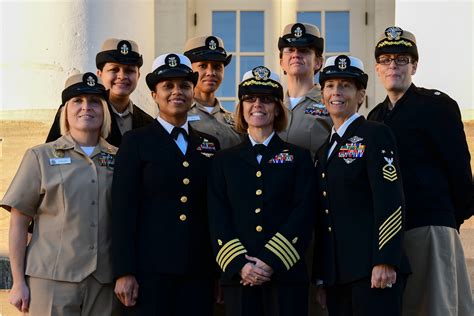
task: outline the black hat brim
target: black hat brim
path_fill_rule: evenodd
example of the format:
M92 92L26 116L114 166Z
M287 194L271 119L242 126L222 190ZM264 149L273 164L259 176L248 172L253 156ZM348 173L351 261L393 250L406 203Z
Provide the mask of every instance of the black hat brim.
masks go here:
M284 37L280 37L278 43L278 47L280 51L285 47L308 47L316 49L316 50L322 54L324 51L324 40L325 39L314 36L310 38L308 37L304 37L296 39L294 38L290 38L293 40L289 41Z
M193 83L194 87L197 83L199 74L196 72L186 72L181 69L177 68L175 69L169 69L162 71L158 74L154 72L147 74L146 81L147 85L151 91L155 91L156 85L160 82L167 79L182 78Z
M127 65L135 65L140 68L143 64L143 60L142 56L135 52L130 52L129 55L121 55L118 51L114 50L109 50L111 51L107 51L99 52L96 56L96 65L97 69L102 69L105 64L106 63L110 62Z
M97 85L94 87L90 87L83 83L77 83L67 88L62 91L62 104L64 105L67 101L76 96L83 95L97 95L101 97L106 101L108 100L108 91L101 85Z
M189 51L184 53L185 56L189 58L192 63L204 61L208 61L221 62L226 66L231 62L232 58L232 54L226 55L221 54L213 51L208 51L202 52L204 51L196 52Z
M269 95L279 98L277 99L283 100L283 89L281 85L277 82L272 80L272 83L274 83L279 87L274 87L263 85L254 85L256 84L248 85L242 85L249 80L254 80L253 78L244 81L239 85L238 90L238 97L240 101L244 95Z
M333 72L329 74L325 73L324 72L320 72L319 77L319 82L321 86L323 86L325 81L331 79L335 79L339 78L344 79L353 79L361 84L364 89L368 88L367 87L368 79L368 75L364 73L364 74L353 73L347 72Z

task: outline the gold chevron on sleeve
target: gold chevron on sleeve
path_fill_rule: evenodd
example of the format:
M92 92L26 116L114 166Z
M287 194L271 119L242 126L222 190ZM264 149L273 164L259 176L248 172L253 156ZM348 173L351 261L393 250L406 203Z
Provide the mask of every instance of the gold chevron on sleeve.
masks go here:
M219 251L216 257L216 261L223 271L225 272L225 269L230 262L237 256L241 254L246 253L247 251L240 241L239 239L232 239L222 246L222 247Z
M402 218L401 205L387 218L379 228L379 251L401 230L402 226Z
M383 174L383 178L391 182L392 182L398 179L396 169L394 165L390 164L387 164L383 166L382 170Z

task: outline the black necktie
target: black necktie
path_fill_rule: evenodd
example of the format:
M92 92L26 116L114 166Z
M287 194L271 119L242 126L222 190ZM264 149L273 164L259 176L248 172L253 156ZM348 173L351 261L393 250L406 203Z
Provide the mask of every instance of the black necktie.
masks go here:
M330 149L333 145L335 142L340 143L341 143L341 138L338 133L333 133L335 134L332 134L329 144L328 149Z
M257 156L260 155L264 156L263 155L266 149L266 146L262 144L257 144L253 146L253 148Z
M182 134L185 140L188 141L188 134L187 134L185 129L180 127L174 127L170 134L173 139L176 140L178 139L179 134Z

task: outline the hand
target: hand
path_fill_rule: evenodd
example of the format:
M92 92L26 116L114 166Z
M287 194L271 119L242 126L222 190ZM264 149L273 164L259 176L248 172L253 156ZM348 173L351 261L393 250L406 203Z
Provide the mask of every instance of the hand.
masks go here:
M316 291L316 300L323 310L326 309L326 290L323 288L317 288Z
M133 275L128 275L118 278L116 282L114 292L123 305L128 306L134 306L138 297L138 293L139 287L138 283Z
M256 266L256 264L249 262L240 270L240 275L242 280L239 282L245 286L248 285L252 286L255 285L260 285L265 282L270 281L271 272ZM247 256L247 259L254 257Z
M24 313L28 313L29 311L29 306L30 296L29 289L26 283L22 282L23 283L16 284L14 283L11 290L10 289L9 300L10 304L11 304L17 308L20 312Z
M379 288L383 289L387 287L389 288L396 283L396 272L393 266L385 264L381 264L373 267L371 279L371 288Z
M252 257L248 255L245 255L245 258L250 261L255 263L255 266L264 270L271 274L270 275L270 277L273 273L273 269L271 267L261 260L255 257Z

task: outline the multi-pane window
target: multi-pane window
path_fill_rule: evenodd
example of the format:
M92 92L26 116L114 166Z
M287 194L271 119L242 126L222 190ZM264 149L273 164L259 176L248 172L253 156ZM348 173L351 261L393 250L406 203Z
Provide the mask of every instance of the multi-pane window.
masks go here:
M223 82L216 94L219 98L223 106L233 112L237 99L237 86L245 72L252 69L256 66L264 64L264 36L265 32L264 25L264 11L239 11L214 11L212 15L212 34L222 38L227 52L233 55L232 61L225 69L225 74Z
M301 11L297 13L297 22L310 23L315 25L320 29L321 34L325 41L325 49L324 53L325 57L342 54L350 54L350 48L349 19L350 18L349 11L329 11L317 12Z

